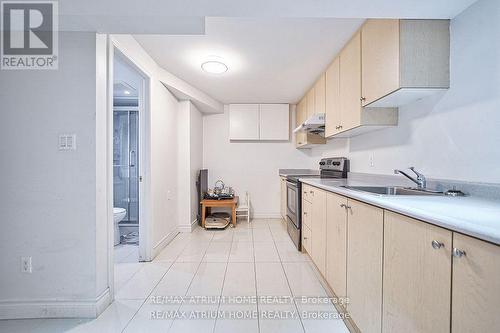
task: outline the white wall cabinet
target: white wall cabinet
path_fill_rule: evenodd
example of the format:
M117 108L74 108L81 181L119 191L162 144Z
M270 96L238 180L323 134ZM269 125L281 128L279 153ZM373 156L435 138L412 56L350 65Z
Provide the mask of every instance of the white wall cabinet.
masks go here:
M289 112L289 104L229 104L230 132L230 140L241 141L255 141L264 140L262 141L275 140L285 141L289 140L289 131L290 127Z

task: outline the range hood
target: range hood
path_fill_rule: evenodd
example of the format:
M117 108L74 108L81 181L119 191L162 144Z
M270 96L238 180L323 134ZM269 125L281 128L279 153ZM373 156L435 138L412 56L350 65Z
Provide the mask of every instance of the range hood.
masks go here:
M293 132L296 133L302 131L317 134L323 133L325 129L325 113L317 113L308 118L307 120L296 128L295 128Z

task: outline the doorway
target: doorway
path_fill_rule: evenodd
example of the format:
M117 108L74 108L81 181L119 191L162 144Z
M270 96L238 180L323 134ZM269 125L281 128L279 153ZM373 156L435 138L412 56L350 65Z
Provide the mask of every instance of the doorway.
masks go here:
M145 101L145 77L120 53L115 50L113 57L112 132L113 195L113 226L114 264L131 263L142 261L141 250L140 234L144 229L143 210L141 190L143 163L142 163L144 155L142 150L143 136L142 126Z

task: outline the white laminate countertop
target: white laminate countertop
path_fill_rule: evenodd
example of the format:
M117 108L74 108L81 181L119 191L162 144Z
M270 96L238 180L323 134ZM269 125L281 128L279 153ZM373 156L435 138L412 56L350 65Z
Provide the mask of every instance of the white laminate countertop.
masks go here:
M420 220L500 245L500 202L472 196L460 197L436 196L391 196L374 194L343 188L344 185L353 186L381 186L381 184L364 181L344 179L339 180L312 178L302 178L300 182L364 202ZM390 186L400 184L390 184Z

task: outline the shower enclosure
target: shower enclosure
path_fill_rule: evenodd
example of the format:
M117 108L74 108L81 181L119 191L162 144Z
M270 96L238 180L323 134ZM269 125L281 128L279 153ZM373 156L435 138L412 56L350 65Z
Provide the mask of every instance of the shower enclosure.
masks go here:
M138 163L139 159L139 115L137 107L119 107L115 106L113 114L113 157L114 207L118 207L125 208L127 213L124 219L119 223L121 243L138 243L139 219L139 167Z

